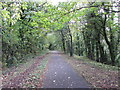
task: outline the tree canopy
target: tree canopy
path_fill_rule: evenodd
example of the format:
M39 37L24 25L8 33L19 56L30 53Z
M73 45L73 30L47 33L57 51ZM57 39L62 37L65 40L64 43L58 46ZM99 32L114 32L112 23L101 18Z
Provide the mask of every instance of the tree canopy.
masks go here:
M43 50L49 49L52 50L57 49L62 50L66 53L70 53L70 57L76 54L80 56L86 56L91 59L102 63L114 65L119 65L120 63L119 56L120 58L120 35L118 18L119 14L119 2L89 2L85 3L81 2L61 2L57 5L53 5L47 2L36 2L14 1L12 2L0 2L0 10L1 8L0 15L1 19L0 23L1 23L0 29L1 27L2 45L2 57L3 67L13 65L21 62L24 61L24 57L29 54L35 54Z

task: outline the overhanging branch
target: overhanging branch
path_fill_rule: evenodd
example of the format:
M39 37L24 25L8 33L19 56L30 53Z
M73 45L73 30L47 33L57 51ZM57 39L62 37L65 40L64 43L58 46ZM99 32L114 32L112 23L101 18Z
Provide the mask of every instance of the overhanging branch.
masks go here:
M64 15L74 12L78 10L80 10L84 8L88 8L95 7L100 7L98 6L91 6L87 7L81 7L77 9L75 9L64 14Z
M41 4L40 7L44 7L42 6L44 5L48 2L45 2Z
M78 10L80 10L84 8L88 8L95 7L99 7L99 5L95 6L91 6L81 7L68 12L63 15L66 15L70 13L74 12ZM118 7L120 6L116 6L106 5L104 6L113 7ZM119 13L120 11L116 11L112 10L112 12Z

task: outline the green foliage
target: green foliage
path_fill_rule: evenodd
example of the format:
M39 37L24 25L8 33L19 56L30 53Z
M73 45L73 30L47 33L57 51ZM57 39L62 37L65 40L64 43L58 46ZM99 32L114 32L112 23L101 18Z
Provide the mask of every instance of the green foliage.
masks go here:
M53 49L62 48L64 43L65 50L68 51L69 50L73 43L73 48L76 54L80 54L91 57L93 59L99 59L101 54L99 53L101 53L110 61L111 56L108 51L110 51L108 47L110 46L110 45L106 43L105 35L103 31L103 22L104 20L105 22L105 26L107 38L109 43L115 44L113 46L117 53L116 53L115 57L117 58L118 50L117 51L119 41L120 40L111 39L112 35L117 39L118 39L118 35L117 32L119 31L119 27L118 22L113 21L113 18L117 18L115 11L114 13L110 12L111 8L107 6L112 4L108 3L96 2L90 4L87 3L82 6L88 7L91 6L98 5L98 7L83 8L79 9L81 7L82 7L80 3L76 2L62 2L55 6L48 3L44 3L28 2L20 1L22 2L0 2L1 9L0 13L0 17L2 17L2 21L0 22L2 25L2 31L1 33L3 37L3 44L2 42L3 48L3 58L2 62L3 62L5 66L13 64L18 64L16 63L20 60L24 61L24 57L29 54L35 54L39 51L52 47ZM98 49L99 57L95 56L97 53L97 49L96 51L95 46L98 46ZM54 31L54 34L50 35L47 33L53 33ZM113 33L113 34L111 34L110 30L110 28ZM105 14L107 18L108 19L105 20ZM98 39L97 39L98 35L100 35ZM99 49L103 47L103 50ZM104 50L104 53L100 52ZM106 60L104 59L105 62L107 62L107 59ZM101 42L96 44L96 42L100 42ZM73 24L70 23L73 22ZM117 35L116 37L114 36ZM71 42L71 46L70 45Z
M107 65L99 62L93 61L88 58L84 56L80 56L74 55L74 59L75 58L79 60L81 60L85 63L90 64L93 66L100 67L98 68L109 70L118 70L119 69L120 71L120 68L116 66Z
M36 9L37 4L34 4L34 6L35 7L29 7L34 3L23 2L19 3L13 2L6 2L0 3L4 6L3 7L1 11L1 14L3 18L2 21L3 27L4 27L2 31L3 39L2 43L4 47L2 48L3 50L3 56L2 60L3 64L3 67L8 66L8 67L12 65L17 65L18 62L22 60L23 61L24 61L24 57L28 54L33 53L31 54L35 54L39 51L44 49L44 40L41 38L44 38L46 32L41 29L42 28L44 28L39 24L41 23L36 22L36 17L33 12L34 8Z

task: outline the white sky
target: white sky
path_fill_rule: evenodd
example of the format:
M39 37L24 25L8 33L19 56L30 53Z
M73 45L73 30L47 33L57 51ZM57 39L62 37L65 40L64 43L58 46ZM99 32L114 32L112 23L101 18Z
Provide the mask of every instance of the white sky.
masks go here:
M23 0L25 1L29 1L40 2L38 1L42 2L41 1L43 2L48 1L46 2L50 2L54 5L57 5L59 1L60 2L65 2L69 0Z
M60 2L65 2L70 0L46 0L52 2L53 5L55 5L59 3Z
M72 1L76 1L74 0L23 0L25 1L29 1L40 2L38 1L42 2L41 1L43 2L48 1L46 2L50 2L54 5L56 5L60 2L65 2Z
M60 2L67 2L71 1L82 2L90 2L95 1L100 2L104 2L108 1L106 2L111 1L118 1L116 0L23 0L26 1L32 1L37 2L42 1L43 2L47 1L53 3L51 4L56 5Z
M54 4L58 4L58 2L66 2L70 1L83 2L91 2L95 1L100 2L104 2L108 1L106 2L111 1L118 1L120 0L22 0L25 1L32 1L36 2L37 1L37 2L41 1L39 2L44 1L49 1L53 3ZM0 0L1 1L19 1L17 0Z

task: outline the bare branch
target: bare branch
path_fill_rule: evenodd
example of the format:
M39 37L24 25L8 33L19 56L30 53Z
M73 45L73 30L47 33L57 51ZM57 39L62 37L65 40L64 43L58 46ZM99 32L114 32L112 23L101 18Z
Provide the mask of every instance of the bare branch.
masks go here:
M45 2L41 4L40 7L44 7L42 6L44 5L48 2Z

